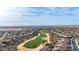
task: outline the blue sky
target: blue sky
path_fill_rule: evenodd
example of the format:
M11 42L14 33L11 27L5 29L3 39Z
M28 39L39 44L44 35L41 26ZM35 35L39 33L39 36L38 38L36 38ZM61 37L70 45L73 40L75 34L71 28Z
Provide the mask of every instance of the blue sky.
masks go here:
M0 26L12 26L10 25L14 26L29 25L79 25L79 8L77 7L15 7L17 8L12 8L0 9Z

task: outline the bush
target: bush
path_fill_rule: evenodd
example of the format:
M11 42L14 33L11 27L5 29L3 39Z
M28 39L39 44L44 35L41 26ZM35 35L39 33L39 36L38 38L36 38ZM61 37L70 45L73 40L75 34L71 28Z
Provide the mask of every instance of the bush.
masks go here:
M42 43L48 42L46 41L48 40L43 40L43 42Z

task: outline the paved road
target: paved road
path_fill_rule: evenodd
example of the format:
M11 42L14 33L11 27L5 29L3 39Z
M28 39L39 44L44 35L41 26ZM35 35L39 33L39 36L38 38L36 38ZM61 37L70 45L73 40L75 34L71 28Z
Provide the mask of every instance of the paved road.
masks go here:
M6 32L1 36L0 41L1 43L5 37L6 37L8 33Z
M71 41L71 46L74 51L79 51L79 49L76 42L74 38L72 38Z
M55 34L56 34L61 37L67 37L67 36L54 31L51 31Z

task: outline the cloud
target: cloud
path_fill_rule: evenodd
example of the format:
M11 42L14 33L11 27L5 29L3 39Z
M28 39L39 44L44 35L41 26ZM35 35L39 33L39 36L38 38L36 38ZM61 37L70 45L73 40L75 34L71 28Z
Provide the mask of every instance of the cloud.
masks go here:
M79 7L27 7L29 8L25 7L18 7L14 8L10 8L7 10L5 10L6 13L4 17L2 17L0 16L1 17L0 20L1 21L5 22L4 21L6 22L2 24L6 24L7 22L7 25L9 20L10 24L13 22L13 25L15 22L18 26L18 24L23 24L24 22L24 25L47 25L45 24L50 25L48 24L53 25L57 25L70 24L68 25L75 24L79 24Z
M18 7L14 8L9 8L6 12L8 13L5 15L14 16L20 16L18 17L23 16L41 16L45 15L54 16L79 16L79 7Z
M31 7L33 8L29 8L28 13L32 15L44 15L57 16L78 16L79 8L77 7Z

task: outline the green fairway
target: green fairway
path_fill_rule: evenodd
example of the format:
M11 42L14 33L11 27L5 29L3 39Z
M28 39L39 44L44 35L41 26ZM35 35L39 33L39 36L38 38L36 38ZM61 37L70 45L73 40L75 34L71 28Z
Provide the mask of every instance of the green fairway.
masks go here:
M45 32L40 31L42 32L38 33L41 35L39 36L33 40L29 41L23 45L25 46L23 47L30 48L36 48L37 47L44 41L43 38L46 37Z

